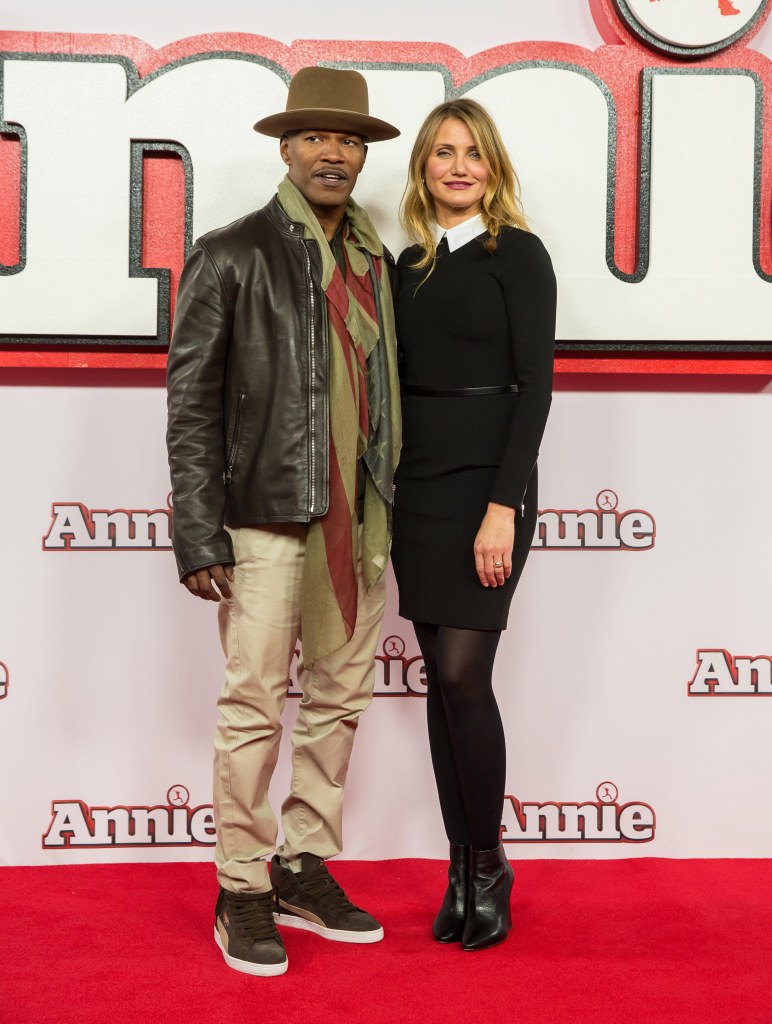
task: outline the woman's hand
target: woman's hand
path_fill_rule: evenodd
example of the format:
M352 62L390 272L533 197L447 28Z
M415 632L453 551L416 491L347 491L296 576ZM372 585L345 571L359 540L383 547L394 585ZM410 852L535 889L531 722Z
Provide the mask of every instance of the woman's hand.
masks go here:
M503 585L505 580L511 575L512 565L512 554L515 532L515 509L511 507L489 502L487 511L474 542L474 553L476 569L483 587L495 587Z

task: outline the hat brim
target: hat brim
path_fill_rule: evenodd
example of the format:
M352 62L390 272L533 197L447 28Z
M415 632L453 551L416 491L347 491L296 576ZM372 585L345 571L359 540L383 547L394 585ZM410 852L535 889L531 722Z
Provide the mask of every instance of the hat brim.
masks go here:
M313 128L361 135L367 142L385 141L400 136L400 131L392 125L379 119L357 112L328 108L302 108L271 115L258 121L253 127L256 132L279 139L284 132Z

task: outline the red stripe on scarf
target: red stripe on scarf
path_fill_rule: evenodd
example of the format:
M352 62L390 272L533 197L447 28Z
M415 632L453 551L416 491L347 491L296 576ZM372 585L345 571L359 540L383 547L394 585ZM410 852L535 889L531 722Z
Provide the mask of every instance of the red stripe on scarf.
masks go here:
M332 304L344 319L348 314L349 308L349 297L346 285L347 283L337 265L336 265L333 275L327 288L325 294L328 304Z
M333 334L339 340L349 374L349 381L353 395L357 386L355 382L355 375L356 371L352 359L352 350L355 346L351 344L350 336L347 325L336 307L330 303L328 307L328 315ZM360 359L361 346L358 346L357 359Z
M329 477L330 493L328 513L320 520L324 535L328 569L332 585L343 619L347 640L351 637L356 623L358 598L354 553L352 543L352 516L338 462L333 439L330 438L330 472Z
M328 512L321 520L325 544L328 572L335 597L340 609L347 640L351 637L356 624L358 601L356 563L352 534L352 512L341 472L332 432L330 439L329 476L330 495ZM352 298L374 322L377 318L377 309L369 273L360 278L353 273L348 256L344 249L346 270L345 279L337 265L325 293L332 344L340 343L353 395L358 395L359 429L366 446L369 433L369 418L366 361L362 345L350 335L346 320ZM380 261L376 261L376 278L380 279Z
M346 263L346 282L355 300L372 320L376 321L377 313L375 299L372 289L372 284L369 272L361 276L356 275L351 269L347 253L345 253ZM380 258L372 257L377 280L380 280Z

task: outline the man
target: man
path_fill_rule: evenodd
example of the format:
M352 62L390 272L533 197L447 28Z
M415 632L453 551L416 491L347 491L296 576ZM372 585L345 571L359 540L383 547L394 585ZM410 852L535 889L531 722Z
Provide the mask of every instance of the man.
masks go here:
M219 603L219 628L227 663L215 740L214 787L219 893L215 914L215 937L230 967L261 976L282 974L288 962L276 921L343 942L377 942L384 934L376 919L352 904L323 862L341 851L342 792L358 717L372 698L376 647L384 606L394 473L400 445L399 400L391 293L384 249L367 214L350 198L371 142L396 137L398 129L369 115L366 81L357 71L304 68L291 81L286 110L257 122L256 131L278 138L287 175L266 207L196 241L181 277L168 369L169 418L168 443L173 492L173 539L180 577L190 593ZM266 795L277 758L291 660L299 637L303 644L298 676L303 695L292 737L292 782L281 812L284 840L273 859L278 827Z

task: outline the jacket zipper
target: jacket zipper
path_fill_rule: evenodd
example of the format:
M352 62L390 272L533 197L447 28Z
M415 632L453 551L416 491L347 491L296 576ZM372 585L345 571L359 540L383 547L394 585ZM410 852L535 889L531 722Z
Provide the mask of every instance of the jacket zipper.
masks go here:
M245 393L239 392L234 433L229 452L226 470L224 476L224 484L231 484L239 435L243 404Z
M309 513L313 514L315 506L315 412L316 406L315 389L315 299L311 269L311 262L307 247L303 242L306 265L307 280L309 292L310 318L310 397L311 405L310 420L310 498Z

